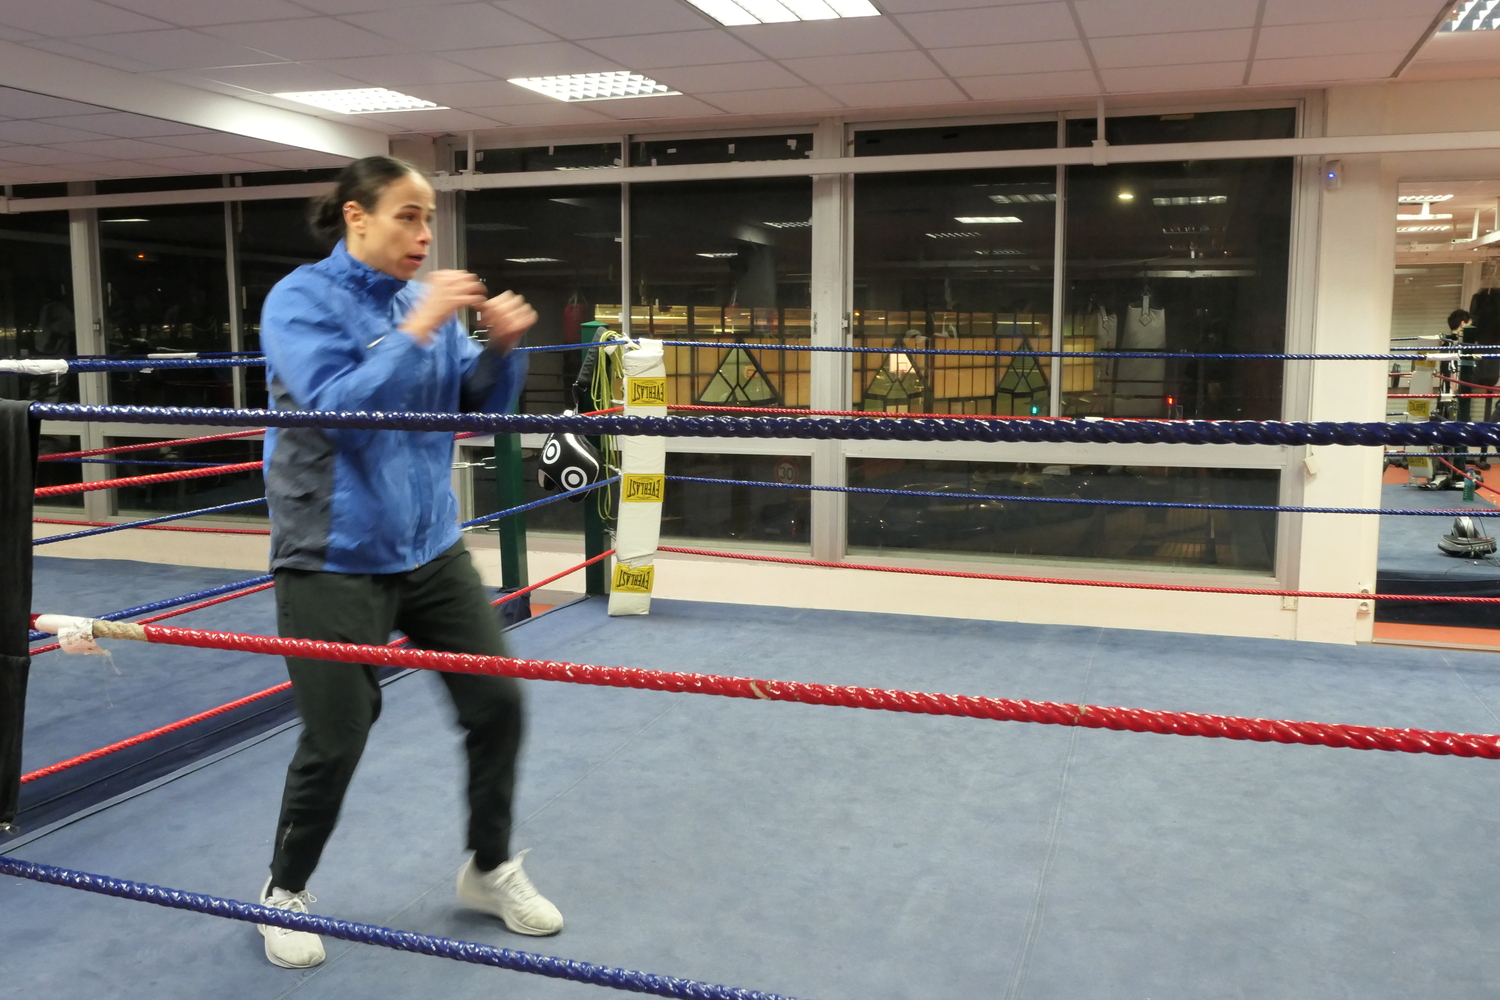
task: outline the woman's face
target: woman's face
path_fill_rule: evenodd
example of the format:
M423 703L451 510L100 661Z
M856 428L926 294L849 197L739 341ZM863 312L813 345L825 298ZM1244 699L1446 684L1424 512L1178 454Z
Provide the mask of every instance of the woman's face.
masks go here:
M431 185L422 176L407 174L387 185L372 210L367 210L354 201L347 202L344 207L349 252L363 263L403 280L411 279L426 259L432 239L431 224L435 214L435 196Z

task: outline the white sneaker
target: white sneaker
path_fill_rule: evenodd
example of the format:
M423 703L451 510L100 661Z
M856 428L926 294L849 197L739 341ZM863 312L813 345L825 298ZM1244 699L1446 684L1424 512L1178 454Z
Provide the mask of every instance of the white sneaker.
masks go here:
M325 960L325 951L320 939L316 934L260 924L258 928L265 941L265 954L271 963L281 968L304 969L319 965ZM317 901L306 889L294 895L281 888L272 889L269 877L261 894L261 905L291 912L309 913L308 904Z
M479 871L471 858L460 871L457 878L457 893L459 901L467 907L500 917L511 932L534 936L546 936L556 934L562 930L564 922L559 910L535 889L522 868L522 858L528 852L524 850L488 873Z

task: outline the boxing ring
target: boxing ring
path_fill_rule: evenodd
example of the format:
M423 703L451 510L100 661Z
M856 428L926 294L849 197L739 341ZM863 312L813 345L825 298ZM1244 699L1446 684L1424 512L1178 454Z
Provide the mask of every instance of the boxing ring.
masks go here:
M114 683L134 690L131 711L40 714L48 759L28 759L21 788L36 802L75 774L226 719L241 720L208 752L183 750L161 774L0 843L0 917L8 978L67 996L146 987L165 995L478 995L502 988L529 997L594 996L580 983L678 997L1236 996L1487 996L1499 978L1500 874L1489 865L1489 828L1499 817L1500 672L1486 654L656 600L649 616L614 618L592 597L519 622L508 632L515 659L273 638L267 578L167 566L121 589L132 568L37 562L31 699L44 706ZM681 410L666 418L601 413L569 417L186 410L34 404L33 417L233 426L369 427L478 434L556 431L593 435L1432 446L1500 444L1500 425L1067 420ZM558 958L510 949L499 925L453 909L445 891L460 854L452 829L460 767L429 669L493 672L534 679L516 827L538 881L570 917ZM386 666L387 703L317 883L339 918L280 912L235 900L256 886L295 724L286 714L243 722L286 688L270 681L286 653ZM1086 587L1291 596L1311 600L1500 604L1500 599L1179 586L838 563L663 545L661 553L791 564L833 574L891 572L1036 583L1067 597ZM350 943L295 980L265 964L243 921L305 929ZM1014 501L1429 517L1435 511L1006 498ZM162 691L207 677L236 697L165 722ZM126 529L215 531L172 523L218 507L38 538L36 543ZM117 661L56 653L52 629L69 645L101 640ZM131 479L219 475L240 465L180 469ZM103 606L111 594L154 597L118 611ZM474 963L538 975L503 981ZM492 522L569 494L470 521ZM528 589L583 571L583 562Z

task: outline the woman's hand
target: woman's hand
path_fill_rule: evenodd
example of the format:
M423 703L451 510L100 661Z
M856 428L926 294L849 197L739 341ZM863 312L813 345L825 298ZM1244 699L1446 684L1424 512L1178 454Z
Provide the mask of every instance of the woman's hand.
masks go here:
M431 273L426 280L427 291L424 297L407 315L398 328L422 344L430 343L436 330L460 309L487 305L485 287L475 274L457 270L439 270Z
M521 295L507 291L484 302L479 306L481 321L488 329L489 335L488 345L492 350L509 351L536 322L538 318L536 311Z

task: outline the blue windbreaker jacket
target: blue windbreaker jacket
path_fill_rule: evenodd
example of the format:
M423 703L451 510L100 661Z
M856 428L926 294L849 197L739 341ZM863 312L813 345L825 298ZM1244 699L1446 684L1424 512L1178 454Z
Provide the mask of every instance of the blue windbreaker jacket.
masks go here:
M525 376L524 354L501 355L470 339L456 317L442 326L425 346L396 328L425 292L424 284L397 279L353 259L342 240L325 260L298 268L274 286L262 310L261 332L271 404L275 409L434 412L507 412L513 409ZM267 431L263 462L271 522L271 567L375 575L413 570L437 556L459 539L457 502L451 486L453 433L286 428Z

